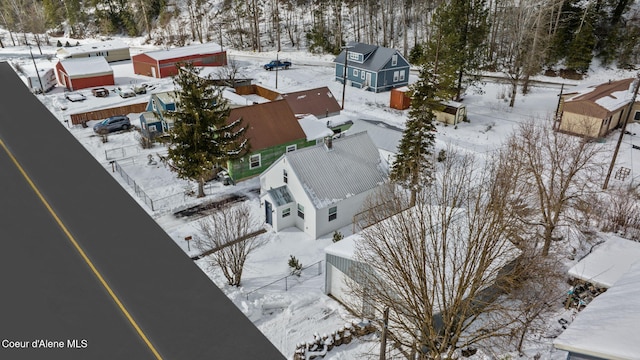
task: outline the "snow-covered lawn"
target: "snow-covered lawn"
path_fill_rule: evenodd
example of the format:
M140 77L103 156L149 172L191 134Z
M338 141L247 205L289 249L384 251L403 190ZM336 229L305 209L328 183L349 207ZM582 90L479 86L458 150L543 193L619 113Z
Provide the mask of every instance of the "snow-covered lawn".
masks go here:
M329 236L314 241L296 228L276 233L268 231L269 241L250 255L244 270L242 287L228 287L222 274L205 259L198 260L197 264L286 356L291 358L297 343L312 341L314 333L331 333L348 322L359 321L337 302L324 294L324 248L332 243ZM110 134L106 143L92 132L93 121L88 123L89 127L73 126L66 122L70 114L127 102L148 100L149 94L125 100L112 93L108 99L94 98L88 90L80 90L88 97L84 102L72 103L65 100L62 88L38 97L101 164L149 213L185 252L185 256L195 256L199 251L184 238L198 235L197 220L179 219L172 215L174 211L205 201L210 201L232 194L244 194L259 219L262 213L256 194L250 190L260 187L257 178L241 182L236 186L224 186L215 182L207 189L209 194L204 200L185 196L185 190L196 185L179 179L160 162L157 153L164 154L165 148L159 146L144 150L139 147L135 131ZM482 91L469 90L464 100L468 110L469 123L461 123L457 127L438 125L437 148L452 146L483 155L502 145L503 140L519 122L532 118L541 120L551 118L557 106L559 86L533 87L528 95L519 94L514 108L509 108L505 95L509 90L505 84L488 83L481 85ZM316 56L302 52L288 52L285 56L293 61L292 69L278 72L278 91L284 92L327 86L339 100L343 95L342 85L333 79L332 57ZM347 86L343 113L345 117L379 120L403 128L407 113L389 108L389 92L375 94ZM275 89L276 72L263 71L262 64L276 56L270 53L255 54L229 50L229 56L239 62L242 77L254 78L254 82ZM357 359L377 356L379 345L373 335L336 348L329 353L327 359ZM113 64L116 86L142 82L156 85L156 91L171 90L171 79L159 80L133 74L130 60ZM630 168L636 184L640 173L640 151L631 149L632 142L640 146L640 126L634 124L628 130L639 134L627 137L621 148L618 163ZM540 359L563 359L566 353L552 349L552 338L534 337L526 345L526 356L541 355ZM26 66L33 66L26 47L0 49L0 58ZM136 194L133 189L114 169L113 159L157 205L155 212ZM633 76L632 74L598 68L585 82L593 83ZM283 279L288 273L287 259L293 254L306 266L321 262L306 270L300 280L294 277ZM557 320L561 317L567 318L573 315L560 307L556 317L548 319L549 333L560 331ZM484 354L479 353L470 359L517 358L516 353ZM43 68L52 67L54 62L39 57L38 64ZM579 82L550 78L539 78L550 81L565 82L568 87ZM614 146L618 132L606 139L607 146ZM139 126L136 114L129 114L133 124ZM45 54L53 54L56 48L44 47ZM345 236L351 234L351 227L341 229ZM416 81L413 73L409 82ZM155 163L149 163L149 154Z

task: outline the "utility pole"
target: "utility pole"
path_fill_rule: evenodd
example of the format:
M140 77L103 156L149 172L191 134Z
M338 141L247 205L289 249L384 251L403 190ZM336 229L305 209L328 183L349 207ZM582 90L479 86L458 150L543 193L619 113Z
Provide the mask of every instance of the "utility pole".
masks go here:
M278 87L278 77L279 59L279 52L277 52L276 55L276 64L275 68L276 70L275 85L276 90Z
M343 86L342 101L341 108L343 111L344 107L345 95L346 87L347 69L348 49L352 46L344 46L341 48L345 49L345 55L343 73Z
M558 118L559 114L560 107L562 100L563 91L564 87L564 83L562 83L561 86L560 93L558 96L558 101L555 113L554 121L553 126L553 130L558 130L559 128L559 124L558 124L560 119Z
M33 55L31 46L29 44L29 49L36 73L39 81L41 90L43 95L44 95L45 91L44 90L44 86L41 79L35 60Z
M383 314L383 324L381 336L380 358L380 360L385 360L386 358L386 343L387 331L388 323L389 309L390 308L386 307Z
M611 174L613 170L625 131L627 123L634 105L640 86L640 73L638 73L635 81L634 82L634 89L633 93L623 124L621 131L608 171L604 184L602 188L603 190L607 189Z

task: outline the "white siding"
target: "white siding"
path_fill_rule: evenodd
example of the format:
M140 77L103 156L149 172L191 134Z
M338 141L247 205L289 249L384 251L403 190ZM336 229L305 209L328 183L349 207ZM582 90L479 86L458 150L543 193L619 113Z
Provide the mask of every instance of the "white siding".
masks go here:
M362 205L367 196L372 193L375 189L373 189L362 193L358 194L345 199L335 204L330 205L317 211L316 224L317 229L314 238L331 233L343 227L353 223L353 216L361 211L362 211ZM328 211L332 206L337 206L337 219L332 221L328 221Z

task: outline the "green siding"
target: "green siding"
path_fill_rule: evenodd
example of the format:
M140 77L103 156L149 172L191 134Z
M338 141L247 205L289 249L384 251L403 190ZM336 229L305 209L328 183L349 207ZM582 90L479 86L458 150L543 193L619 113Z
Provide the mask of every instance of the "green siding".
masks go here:
M311 141L309 142L304 139L291 142L254 152L244 156L242 161L239 159L228 162L228 172L230 177L237 182L260 174L265 170L285 153L287 146L294 145L299 149L310 146L315 145L315 141ZM250 170L250 155L261 154L261 166Z

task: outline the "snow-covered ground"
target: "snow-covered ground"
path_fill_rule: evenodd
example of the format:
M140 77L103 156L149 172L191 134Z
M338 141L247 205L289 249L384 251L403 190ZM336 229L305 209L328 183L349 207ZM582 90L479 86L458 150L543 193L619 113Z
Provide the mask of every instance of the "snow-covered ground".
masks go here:
M278 233L268 232L269 241L252 253L246 264L241 288L228 287L220 271L203 259L196 262L243 312L287 357L292 358L296 343L312 341L314 333L331 333L347 323L359 321L337 302L324 294L324 265L315 265L305 271L301 281L294 277L283 279L288 273L287 261L292 254L306 266L324 260L324 248L332 243L330 237L313 240L295 228ZM61 87L38 97L104 167L151 215L189 256L197 255L198 250L184 239L198 234L197 221L176 218L172 213L203 201L209 201L231 194L245 195L258 217L261 213L256 194L250 190L260 187L257 178L241 182L236 186L224 186L215 182L207 188L208 196L202 200L185 195L186 190L196 185L176 178L158 159L167 150L161 146L144 150L139 147L136 132L110 134L106 143L92 132L93 121L88 123L89 127L71 126L68 120L70 114L132 101L148 100L148 93L125 101L113 93L107 98L94 98L88 90L79 90L88 98L82 102L67 102ZM468 110L469 123L460 123L457 128L438 124L437 147L451 146L483 155L499 146L519 122L532 118L542 121L551 117L557 106L559 86L533 87L527 96L518 95L514 108L508 108L508 85L487 82L481 86L482 92L469 90L464 100ZM332 56L318 56L303 52L288 51L279 55L294 62L291 69L278 72L278 91L285 92L327 86L339 100L343 95L342 85L333 79ZM346 87L344 117L378 120L403 128L407 113L389 108L389 92L377 93ZM275 53L251 53L227 49L230 57L240 64L240 77L253 78L255 83L275 89L276 72L263 71L262 64L275 57ZM632 142L640 146L640 124L632 124L628 130L639 135L627 136L620 150L617 164L631 169L631 179L637 184L640 179L640 151L631 149ZM378 356L378 345L372 336L333 349L325 359L359 359ZM135 82L156 85L154 91L171 90L172 79L157 79L134 75L130 60L112 64L117 85L127 86ZM633 77L632 73L598 67L582 82L551 78L538 78L552 82L564 82L567 90L574 85ZM528 358L540 353L540 359L564 359L567 353L552 349L552 339L532 338L525 346ZM0 48L0 61L6 60L23 67L33 66L27 46ZM134 192L132 187L114 170L114 159L128 175L154 202L155 211ZM55 60L46 59L55 53L55 47L43 47L43 56L34 53L39 68L53 67ZM470 359L518 358L516 353L479 353ZM548 320L550 332L557 331L559 317L572 317L560 306L556 317ZM132 54L144 51L140 39L122 39L133 46ZM605 141L605 146L612 149L620 132L616 132ZM129 114L133 124L139 126L137 114ZM351 227L341 229L345 236L351 234ZM411 74L410 82L416 81L416 74Z

